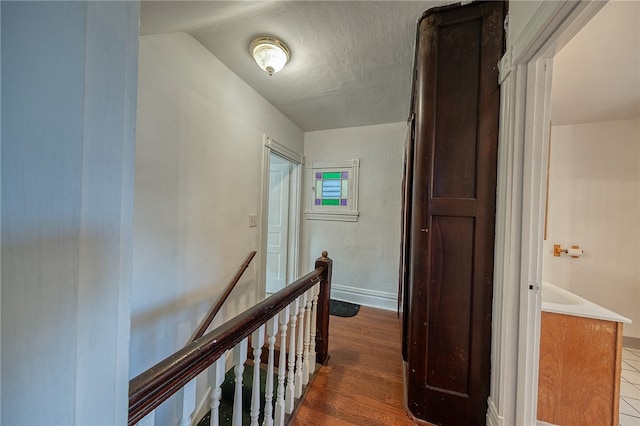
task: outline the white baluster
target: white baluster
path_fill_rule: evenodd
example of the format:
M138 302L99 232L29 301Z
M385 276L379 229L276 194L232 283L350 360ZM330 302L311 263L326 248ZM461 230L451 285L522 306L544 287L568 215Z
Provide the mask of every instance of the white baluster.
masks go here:
M211 382L213 387L211 397L211 413L210 426L219 426L220 422L219 413L219 408L222 395L222 391L221 387L225 378L225 367L226 355L224 354L211 366Z
M142 419L135 425L139 426L155 426L155 410L153 410Z
M278 313L267 323L268 351L268 355L267 376L265 390L265 405L263 426L273 426L273 395L274 385L273 381L274 371L274 350L277 332L278 332Z
M279 315L280 331L281 338L280 353L278 371L278 383L275 407L275 416L274 420L276 425L283 426L285 418L285 400L284 396L285 392L286 355L286 338L287 326L289 319L289 305L282 310Z
M299 299L297 298L289 307L291 316L290 320L291 324L290 329L289 350L287 355L288 361L288 371L285 402L286 413L291 415L294 405L294 395L295 387L294 383L296 346L296 335L297 315L299 307Z
M232 426L242 426L242 393L244 365L247 359L247 347L248 339L244 338L233 350L235 380L235 392L233 408Z
M316 338L317 316L317 304L319 292L319 284L317 284L312 288L313 294L312 303L311 322L310 345L310 369L310 373L314 373L316 366Z
M309 383L310 373L310 345L311 323L311 309L313 294L313 289L310 289L305 296L306 301L305 306L305 318L304 325L305 323L304 338L303 361L303 385L307 385ZM315 363L315 359L313 362Z
M297 299L300 301L298 312L298 335L296 345L296 360L295 383L295 398L300 398L302 393L303 381L303 357L304 323L304 313L307 300L306 292Z
M252 400L251 405L251 410L250 414L251 418L251 426L259 426L258 418L260 411L260 368L262 349L264 343L265 325L261 325L252 335L251 343L253 350L254 369L253 374Z
M193 379L184 386L182 390L182 419L178 422L178 426L191 426L192 416L195 410L196 388L196 379Z

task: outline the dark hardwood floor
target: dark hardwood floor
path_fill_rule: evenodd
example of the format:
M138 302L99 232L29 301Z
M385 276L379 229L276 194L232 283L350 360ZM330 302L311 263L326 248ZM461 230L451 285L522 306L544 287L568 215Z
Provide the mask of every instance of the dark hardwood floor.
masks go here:
M401 324L395 312L362 307L356 317L346 318L330 316L329 349L330 359L328 365L322 367L291 424L295 426L317 425L322 426L346 425L373 426L414 425L405 412L403 401L401 344Z

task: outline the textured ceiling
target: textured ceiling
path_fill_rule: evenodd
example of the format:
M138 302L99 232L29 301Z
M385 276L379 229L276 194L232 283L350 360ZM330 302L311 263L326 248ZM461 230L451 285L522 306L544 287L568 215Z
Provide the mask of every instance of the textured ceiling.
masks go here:
M181 31L189 33L226 65L302 129L307 131L406 121L409 107L416 25L418 17L426 10L452 1L178 1L158 2L144 0L141 7L141 35ZM640 1L624 2L613 1L608 3L578 35L559 53L554 62L554 79L552 116L554 124L563 124L640 117ZM292 53L291 61L281 72L270 77L258 67L248 53L249 41L256 36L265 34L277 36L287 43Z
M446 3L442 1L304 1L168 2L143 1L141 8L141 34L149 34L182 31L189 33L226 65L302 129L308 131L405 121L408 115L416 28L417 20L426 9ZM258 67L248 53L249 42L257 35L273 35L282 39L291 49L291 61L282 71L270 77Z

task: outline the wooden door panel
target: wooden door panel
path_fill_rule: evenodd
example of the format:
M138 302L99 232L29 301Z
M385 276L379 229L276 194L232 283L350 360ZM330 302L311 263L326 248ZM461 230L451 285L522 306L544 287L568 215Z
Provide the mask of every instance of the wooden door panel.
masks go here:
M419 22L416 62L415 111L415 140L413 146L413 169L409 237L409 287L407 398L409 410L418 418L435 424L450 425L484 425L489 394L495 194L499 106L498 62L502 54L504 6L503 2L482 2L469 5L439 8L427 12Z
M476 175L475 162L476 140L477 103L479 82L477 78L460 78L461 70L466 74L478 75L480 55L478 40L481 33L482 18L477 17L464 23L442 26L438 31L437 61L434 65L435 71L435 127L433 173L437 178L433 182L433 198L475 198Z
M462 394L468 394L470 314L470 307L473 272L472 264L474 231L474 219L465 217L443 217L437 216L432 218L431 279L429 302L429 322L428 347L436 350L428 350L426 364L428 386ZM448 321L441 321L441 317L446 317ZM444 352L449 356L441 356ZM450 314L457 311L457 315Z

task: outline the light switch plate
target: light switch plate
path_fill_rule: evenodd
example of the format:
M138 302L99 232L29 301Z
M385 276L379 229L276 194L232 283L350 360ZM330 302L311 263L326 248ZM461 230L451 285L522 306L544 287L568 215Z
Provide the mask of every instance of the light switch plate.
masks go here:
M257 227L257 214L249 214L249 227Z

